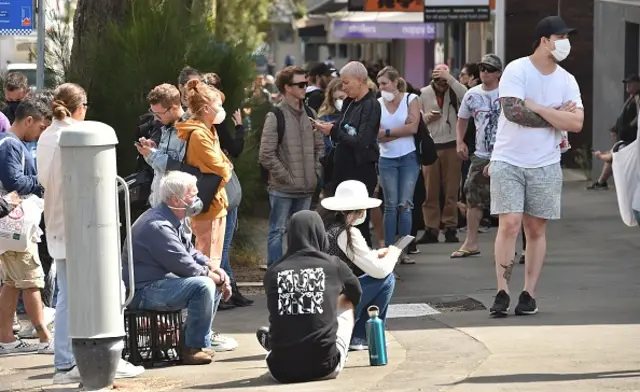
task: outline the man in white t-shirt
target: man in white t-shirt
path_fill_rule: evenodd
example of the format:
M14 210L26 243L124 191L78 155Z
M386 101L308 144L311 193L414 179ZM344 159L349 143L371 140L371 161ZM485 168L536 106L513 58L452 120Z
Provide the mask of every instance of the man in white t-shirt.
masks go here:
M501 59L496 54L486 54L478 65L482 84L472 88L464 95L458 114L457 129L457 154L464 160L472 160L464 187L467 205L466 217L467 221L467 237L461 248L451 254L451 258L462 258L480 254L478 240L478 229L483 216L484 209L489 207L490 197L490 185L487 171L494 145L501 108L498 86L503 67ZM469 158L469 150L464 140L470 119L474 120L476 131L476 144L474 154Z
M535 289L542 267L546 250L546 221L560 219L563 177L560 162L561 131L580 132L583 126L584 115L579 86L573 76L557 64L568 57L571 47L568 35L576 30L568 28L560 16L549 16L539 22L535 31L534 53L530 56L515 60L505 68L499 84L499 94L502 106L495 143L488 172L491 177L491 213L499 216L499 227L495 243L495 263L499 291L490 310L492 316L503 316L507 314L510 301L508 285L513 268L516 240L522 223L527 237L525 283L515 310L515 315L528 315L537 313L538 309L535 299Z

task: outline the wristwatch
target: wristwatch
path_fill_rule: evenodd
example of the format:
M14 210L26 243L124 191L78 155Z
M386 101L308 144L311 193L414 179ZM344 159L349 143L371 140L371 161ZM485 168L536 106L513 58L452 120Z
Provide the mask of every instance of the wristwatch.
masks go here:
M390 137L391 135L391 129L385 129L385 135L386 137Z

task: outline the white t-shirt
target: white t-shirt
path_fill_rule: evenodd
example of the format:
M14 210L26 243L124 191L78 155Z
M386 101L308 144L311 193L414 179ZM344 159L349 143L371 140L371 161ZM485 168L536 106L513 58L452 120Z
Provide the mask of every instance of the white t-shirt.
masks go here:
M499 85L499 98L512 97L524 100L530 99L543 106L556 108L568 101L574 101L579 109L583 109L580 90L575 77L558 65L555 71L548 75L541 74L534 66L528 57L523 57L512 62L504 69ZM561 131L554 128L533 128L521 126L506 119L503 112L499 118L496 140L491 160L507 162L512 165L525 168L538 168L558 163L561 157L561 153L559 145L561 141Z
M380 128L385 129L390 129L400 127L405 125L409 112L409 104L418 97L412 94L404 93L402 100L394 113L389 113L382 98L377 99L381 106L381 113ZM380 156L386 158L396 158L401 157L415 151L415 143L413 134L387 142L383 142L379 143Z
M487 159L490 158L495 144L498 121L501 111L501 104L499 98L499 88L488 91L483 88L483 85L479 85L468 90L463 99L458 114L459 118L469 120L472 116L476 129L476 148L474 154L478 157Z

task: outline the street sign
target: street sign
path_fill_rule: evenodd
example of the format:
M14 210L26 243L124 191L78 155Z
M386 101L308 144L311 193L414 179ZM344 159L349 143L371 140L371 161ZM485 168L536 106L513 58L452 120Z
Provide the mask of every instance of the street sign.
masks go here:
M425 0L424 13L424 22L452 22L456 21L465 22L471 22L490 21L491 15L490 0Z
M424 8L424 0L348 0L348 10L351 11L380 12L423 12Z
M33 5L33 0L0 0L0 35L29 35L32 33L34 24Z

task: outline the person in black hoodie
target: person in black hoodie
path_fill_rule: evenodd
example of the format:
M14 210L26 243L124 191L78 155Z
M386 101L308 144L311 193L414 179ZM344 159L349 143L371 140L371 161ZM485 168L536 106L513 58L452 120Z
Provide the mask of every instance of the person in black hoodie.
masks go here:
M379 157L378 140L380 129L381 107L376 98L375 93L370 90L368 84L368 75L366 67L361 62L350 62L343 67L340 72L340 77L343 83L343 89L348 97L344 102L340 118L334 122L314 121L314 127L325 135L329 135L336 144L334 155L334 172L332 176L332 182L328 187L329 192L326 196L332 196L340 183L347 180L356 180L365 184L371 197L377 185L377 175L376 166ZM372 245L369 224L369 213L364 222L358 228L371 248Z
M317 212L305 210L295 213L290 220L287 253L267 269L264 279L270 327L261 327L257 332L258 341L269 353L266 360L272 377L282 383L304 382L337 377L346 364L349 343L354 325L354 309L360 302L362 291L358 279L347 265L336 257L327 255L329 243L321 217Z

